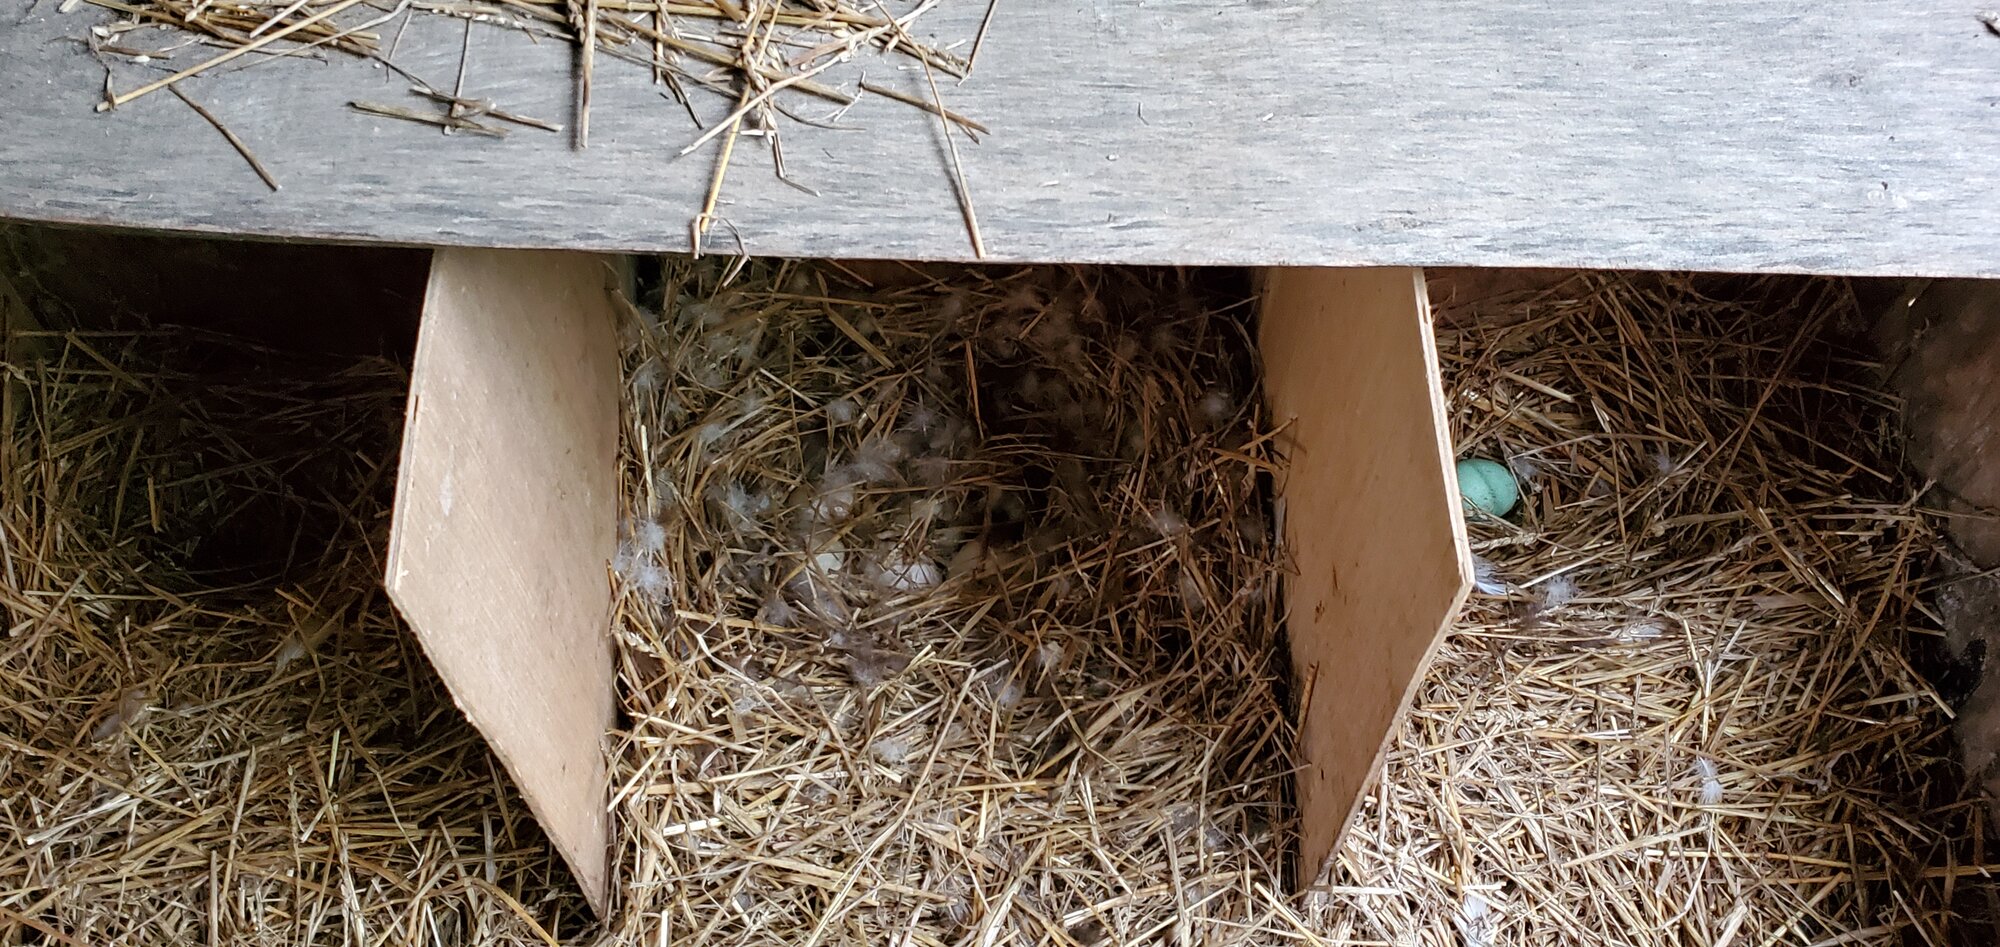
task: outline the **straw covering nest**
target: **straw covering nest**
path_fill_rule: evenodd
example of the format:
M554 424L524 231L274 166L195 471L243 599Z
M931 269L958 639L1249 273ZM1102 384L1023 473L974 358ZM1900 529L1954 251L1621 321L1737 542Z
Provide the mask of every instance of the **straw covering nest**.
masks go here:
M1934 642L1921 585L1935 538L1895 450L1893 404L1835 330L1853 325L1853 300L1840 281L1689 282L1591 275L1442 326L1440 344L1454 435L1463 452L1506 461L1526 486L1527 506L1510 521L1473 518L1480 584L1331 875L1296 898L1282 895L1284 738L1265 582L1282 561L1265 543L1257 483L1252 376L1202 354L1248 345L1244 329L1137 277L1067 272L965 276L896 293L859 294L823 269L771 268L718 297L694 270L672 271L662 321L635 335L624 625L634 734L621 756L629 930L663 926L688 943L1106 943L1627 944L1941 944L1969 936L1989 908L1980 816L1949 760L1947 706L1909 663Z
M0 639L0 944L548 944L536 930L574 932L587 915L547 844L477 735L456 711L379 591L379 562L406 378L389 362L300 358L180 329L129 333L17 335L9 343L0 540L6 632Z
M1994 943L1982 804L1965 796L1949 743L1950 713L1911 660L1939 650L1923 584L1936 538L1900 461L1892 402L1879 391L1876 368L1837 341L1857 320L1843 281L1675 279L1590 274L1441 319L1439 342L1455 442L1462 453L1509 461L1527 486L1526 508L1509 523L1477 518L1471 524L1482 580L1394 747L1385 775L1341 853L1329 929L1337 941L1437 945L1801 945Z
M629 321L625 520L615 575L627 728L615 753L620 902L602 933L631 944L976 944L1819 945L1992 943L1985 809L1950 760L1948 704L1913 666L1945 646L1928 611L1932 526L1894 448L1893 409L1865 362L1826 339L1853 307L1840 281L1707 281L1586 275L1439 322L1448 412L1461 453L1508 462L1526 487L1519 513L1471 522L1482 584L1428 677L1330 877L1291 896L1290 733L1269 504L1269 421L1259 416L1245 287L1208 273L1070 270L933 272L873 288L836 265L754 264L728 284L708 265L666 262ZM0 943L575 943L590 923L557 859L374 591L403 376L387 363L308 363L186 332L38 336L11 348L0 534L8 635L0 638Z
M630 734L618 759L626 936L634 942L840 944L1260 942L1292 929L1282 893L1292 819L1286 800L1292 734L1275 687L1282 679L1266 441L1260 440L1244 291L1171 271L1047 270L976 275L873 294L836 268L757 264L734 288L718 290L716 268L668 263L662 296L632 323L627 471L631 508L618 565Z

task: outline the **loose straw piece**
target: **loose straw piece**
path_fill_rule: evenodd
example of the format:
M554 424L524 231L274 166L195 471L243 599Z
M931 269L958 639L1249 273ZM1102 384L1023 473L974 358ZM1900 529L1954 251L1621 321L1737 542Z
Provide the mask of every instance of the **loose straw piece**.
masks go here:
M294 0L289 5L267 18L260 24L251 30L247 35L253 39L265 32L272 26L280 22L305 6L311 0Z
M726 130L734 127L753 110L769 101L780 91L805 82L838 63L838 59L830 59L824 63L807 71L771 83L752 97L744 101L724 119L711 127L678 152L677 156L684 156L696 150Z
M941 114L969 130L983 134L990 134L989 128L983 124L954 111L943 109L938 105L889 87L864 80L858 83L863 90L904 103L934 114Z
M727 132L699 213L691 223L691 251L697 258L702 254L703 239L715 222L715 211L719 203L720 195L740 132L741 118L726 124ZM743 91L747 98L748 87Z
M940 130L947 144L954 184L975 257L982 260L986 257L985 248L955 139L950 124L945 117L945 108L930 64L926 61L922 64L936 104Z
M474 122L468 119L426 113L391 105L357 100L349 102L349 107L359 112L436 126L454 130L460 130L492 138L507 138L507 130Z
M240 138L222 123L220 119L209 110L180 90L179 85L169 85L167 89L213 126L245 160L261 180L273 191L278 191L281 187L275 178Z
M967 67L965 73L969 76L976 63L978 55L987 37L989 29L994 19L999 0L988 0L988 4L977 31L970 51L966 58Z
M595 52L598 42L598 0L580 0L581 24L579 30L581 41L580 72L577 103L578 119L575 137L575 148L582 149L587 147L594 77ZM579 0L572 0L572 9L578 9Z
M447 115L454 120L465 116L462 105L469 64L473 19L467 18L463 25L458 65L451 95L448 104ZM442 133L449 135L453 129L446 127Z
M492 101L463 97L418 85L410 88L412 93L449 105L457 106L456 117L463 118L480 115L488 115L501 120L545 131L559 132L563 129L562 125L499 109Z
M955 193L976 259L985 259L986 252L956 143L938 85L928 59L920 59L933 100L934 112L947 147ZM902 32L899 24L896 31ZM882 8L879 0L877 7ZM884 16L888 11L883 8Z

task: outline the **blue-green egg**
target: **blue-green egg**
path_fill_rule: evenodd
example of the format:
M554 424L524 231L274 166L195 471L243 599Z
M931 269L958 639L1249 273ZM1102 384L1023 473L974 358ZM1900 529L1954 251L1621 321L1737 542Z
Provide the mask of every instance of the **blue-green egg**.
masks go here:
M1497 517L1504 516L1513 510L1519 499L1518 485L1509 468L1501 463L1481 458L1469 458L1456 462L1456 472L1462 498L1469 512L1475 510Z

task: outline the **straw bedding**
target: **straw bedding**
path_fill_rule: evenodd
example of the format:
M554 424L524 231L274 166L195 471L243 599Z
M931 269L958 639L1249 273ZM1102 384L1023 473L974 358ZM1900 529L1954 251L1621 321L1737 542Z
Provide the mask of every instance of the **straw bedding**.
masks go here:
M1377 790L1340 857L1331 933L1357 942L1430 945L1895 944L1994 943L1982 806L1965 797L1949 739L1950 714L1908 657L1937 650L1923 582L1936 540L1915 484L1901 473L1891 403L1876 389L1875 367L1832 341L1858 320L1841 281L1705 281L1584 275L1444 324L1438 332L1454 436L1461 454L1508 460L1531 486L1518 523L1472 523L1483 583L1421 690Z
M1021 365L1052 365L1073 389L1044 405L1016 402L1028 426L999 428L1007 461L987 461L985 440L949 456L980 483L1059 484L1056 503L1015 515L1058 538L1022 537L1021 579L1044 582L1048 546L1145 549L1188 503L1171 485L1215 479L1155 470L1149 460L1188 456L1180 442L1061 474L1075 438L1054 411L1078 399L1183 412L1187 422L1147 425L1144 437L1203 429L1200 374L1169 367L1174 397L1136 396L1119 361L1065 364L1064 345L1116 353L1119 334L1065 322L1033 341L1038 316L1075 311L1056 289L1076 275L1013 277L1031 289L929 286L849 308L819 301L833 288L799 269L766 275L732 298L676 284L669 347L634 345L634 545L665 550L661 575L628 562L628 627L637 731L623 759L633 912L696 942L793 942L1279 942L1318 933L1336 944L1953 943L1989 912L1980 820L1948 758L1949 709L1908 660L1933 646L1921 585L1935 536L1896 453L1892 408L1867 363L1836 341L1858 319L1839 281L1691 282L1592 275L1440 330L1454 432L1462 451L1507 460L1530 490L1516 522L1475 521L1482 585L1399 740L1387 774L1329 878L1296 901L1277 896L1271 866L1239 890L1188 876L1246 877L1202 847L1229 837L1104 795L1096 771L1011 758L990 674L1032 670L1048 620L945 566L911 589L898 580L956 557L954 544L984 537L999 497L962 489L962 520L910 514L957 481L909 473L926 459L914 444L861 493L880 500L843 532L814 511L912 413L1006 402ZM1073 676L1045 695L1067 708L1166 680L1170 695L1216 685L1176 677L1217 660L1178 661L1175 639L1133 652L1101 589L1137 581L1155 629L1207 612L1185 590L1185 561L1150 560L1145 572L1075 573L1082 610L1056 652L1069 660L1107 646L1125 681ZM1108 746L1101 762L1121 785L1120 753L1208 759L1209 746L1169 730L1164 748ZM843 370L798 360L797 320L811 318ZM1175 552L1255 548L1218 517L1188 514L1225 529ZM1283 830L1231 849L1253 864L1286 851ZM1174 787L1176 804L1216 812L1209 780ZM1107 498L1114 515L1063 524L1085 495ZM1171 830L1117 847L1119 817ZM948 392L969 371L977 398ZM1158 901L1120 896L1150 883ZM964 614L999 630L968 634ZM1118 446L1110 430L1081 441Z
M547 844L477 735L452 706L378 589L405 376L389 362L295 358L235 341L179 330L14 337L10 343L0 520L0 599L7 625L0 642L0 944L548 944L526 917L550 932L576 933L586 916Z
M1264 942L1286 929L1283 869L1293 819L1284 798L1291 737L1274 685L1285 678L1274 597L1279 565L1268 520L1268 444L1259 434L1243 287L1216 290L1182 272L1051 269L869 293L836 268L761 264L734 289L716 290L717 268L674 264L666 275L659 321L636 319L629 359L633 392L627 463L632 506L619 565L630 731L616 791L626 839L624 924L630 942L840 944Z
M666 263L629 321L626 516L615 574L627 722L615 758L621 898L604 943L965 944L1804 945L1993 943L1983 807L1950 759L1948 706L1911 664L1944 647L1928 611L1932 524L1896 453L1892 408L1865 361L1831 341L1854 305L1839 281L1708 281L1588 275L1439 320L1448 408L1460 453L1509 461L1528 487L1521 514L1471 524L1482 579L1328 878L1290 897L1289 728L1268 508L1270 467L1240 284L1176 271L934 271L873 288L836 265L754 264L729 284L708 264ZM559 863L374 592L402 377L386 363L305 368L235 343L146 333L45 338L11 354L3 537L8 637L0 638L0 943L574 943L595 937Z

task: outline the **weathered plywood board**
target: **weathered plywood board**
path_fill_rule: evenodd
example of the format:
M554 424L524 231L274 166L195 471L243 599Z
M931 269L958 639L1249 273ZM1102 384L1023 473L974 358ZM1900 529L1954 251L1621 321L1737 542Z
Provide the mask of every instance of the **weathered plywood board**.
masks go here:
M605 567L616 543L618 370L607 261L578 253L449 250L436 253L425 301L402 451L386 585L460 708L486 737L597 910L607 907L609 834L604 740L616 710L609 626L611 598Z
M1287 625L1301 708L1297 789L1302 818L1302 878L1308 883L1330 856L1378 769L1387 743L1406 710L1411 692L1471 586L1472 568L1453 465L1425 290L1420 270L1392 269L1278 269L1265 272L1259 341L1265 365L1265 390L1288 462L1282 484L1284 538L1297 571L1287 586Z
M993 126L992 137L960 149L990 253L998 259L1176 263L1562 266L2000 276L2000 41L1958 0L1615 4L1562 0L1452 2L1006 0L1001 5L971 81L944 90L950 105ZM245 60L184 84L252 146L285 186L269 193L217 133L171 96L156 93L110 115L93 114L105 74L78 42L98 13L59 14L57 0L30 0L0 13L0 88L10 90L0 142L0 217L357 241L679 251L713 168L713 150L673 157L698 132L639 67L599 56L589 150L572 151L568 136L526 131L497 142L349 112L348 100L406 101L405 80L366 63ZM785 125L789 169L817 198L777 182L758 147L738 148L723 213L754 254L854 258L962 259L970 255L933 119L912 108L869 96L833 129ZM572 122L572 51L484 25L474 29L465 90L524 113ZM463 34L457 23L418 16L401 35L396 61L443 88L453 85ZM986 2L950 0L918 23L940 39L971 38ZM920 74L862 56L869 78L927 95ZM112 80L123 90L160 76L160 69L116 63ZM710 96L696 105L712 121L734 102ZM120 37L124 45L166 45L142 34ZM191 47L167 65L184 66L203 54Z

